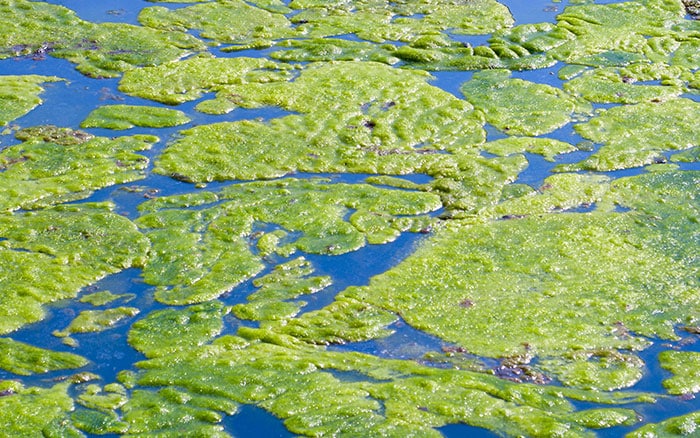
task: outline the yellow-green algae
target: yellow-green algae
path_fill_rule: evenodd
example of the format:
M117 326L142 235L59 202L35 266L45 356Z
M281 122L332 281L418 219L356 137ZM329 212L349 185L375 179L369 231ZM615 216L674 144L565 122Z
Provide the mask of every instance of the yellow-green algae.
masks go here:
M136 315L141 311L137 308L131 307L118 307L116 308L101 310L89 310L83 311L71 321L65 329L53 332L54 336L65 337L75 333L92 333L99 332L110 329L124 320L132 317Z
M0 428L14 436L38 437L47 436L58 436L51 434L61 429L60 423L74 407L73 400L68 394L69 383L61 383L49 388L25 387L16 382L4 381L0 383L3 395L0 399ZM76 436L74 435L57 435L61 436Z
M254 281L253 284L260 289L248 296L248 303L233 306L232 311L239 319L262 320L271 320L288 319L294 317L306 303L302 301L292 302L288 301L303 295L315 293L331 285L331 278L327 276L309 276L315 271L309 262L301 257L289 262L277 265L271 273Z
M700 428L700 411L696 411L688 414L671 418L658 423L647 424L641 427L637 430L627 435L628 438L654 438L687 437L696 436Z
M568 153L577 150L575 146L562 141L548 138L522 137L509 137L489 142L483 145L483 150L487 152L502 156L512 155L519 153L530 153L542 155L547 161L554 161L557 155Z
M673 372L673 377L663 381L664 386L670 394L679 395L696 393L700 392L700 353L696 352L670 351L665 351L659 354L659 360L663 368Z
M156 311L133 324L129 332L128 341L136 349L150 358L188 350L209 342L220 333L223 327L222 319L230 310L217 301L208 301L210 302L183 308L173 308Z
M148 386L177 386L192 394L208 394L227 398L239 403L256 404L284 420L286 427L293 433L305 435L362 435L441 436L434 428L459 421L511 435L550 436L567 431L572 436L589 436L585 428L601 428L633 423L637 420L631 409L609 408L575 411L565 397L608 403L623 403L639 399L640 394L611 394L510 382L493 376L460 370L431 368L408 361L388 360L360 353L334 352L309 346L294 339L262 330L241 328L238 336L224 336L207 345L192 350L139 363L138 384ZM354 373L355 378L348 380L343 378L344 373Z
M0 286L0 333L7 333L44 317L43 304L76 296L80 289L105 276L144 263L149 242L129 220L111 212L109 205L84 204L79 206L67 206L33 212L0 215Z
M109 291L105 290L101 291L92 293L81 296L81 297L78 301L82 303L88 303L94 306L101 306L110 303L114 301L119 300L129 301L136 297L136 295L131 293L121 294L115 294Z
M48 54L55 57L64 58L76 64L79 71L93 77L114 77L127 70L142 66L153 65L182 58L189 53L202 50L205 46L196 38L181 32L165 32L139 26L117 23L108 23L96 24L79 19L74 12L64 7L47 3L23 0L3 0L0 4L0 59L22 55L44 56Z
M461 86L461 90L467 100L484 113L486 120L500 130L512 135L535 136L548 133L571 122L578 115L590 113L592 109L589 103L554 87L522 80L510 78L511 72L507 70L490 70L475 73L472 79Z
M178 126L189 122L190 120L183 112L166 108L147 106L123 105L110 105L100 107L92 111L81 124L81 128L91 128L128 129L135 126L160 128Z
M25 75L18 76L16 75L0 75L0 127L1 127L29 112L43 101L38 97L44 90L41 84L49 82L55 82L63 79L53 76Z
M412 221L396 216L419 215L441 208L437 194L384 189L364 184L329 184L324 181L285 179L279 181L243 183L227 187L219 193L207 192L155 199L143 204L141 209L144 214L137 222L152 241L151 255L143 270L146 282L162 287L155 294L160 301L171 304L195 303L214 299L260 271L263 267L261 257L252 251L253 242L264 235L266 225L289 232L288 241L280 243L288 254L297 250L319 254L340 254L360 248L368 242L385 243L394 240L401 232L412 229ZM375 215L376 219L369 227L363 218L367 215Z
M501 357L526 354L544 357L580 350L641 349L649 344L648 336L677 340L674 325L695 323L700 305L696 292L698 283L698 172L659 172L614 181L600 203L606 207L589 213L541 214L508 220L451 221L412 256L395 268L373 279L368 287L351 288L340 294L339 300L349 298L400 314L412 326L458 344L478 355ZM627 212L614 212L612 202L633 210Z
M375 42L392 41L410 42L426 35L433 35L446 31L458 34L486 34L513 25L513 20L507 8L495 0L449 1L420 1L398 2L374 1L350 1L331 4L317 1L291 1L287 7L277 2L273 8L267 2L255 4L238 0L227 0L194 5L174 10L158 6L143 9L138 18L143 25L159 29L176 30L197 30L201 36L222 43L232 44L237 48L262 47L273 45L276 40L299 38L319 38L349 34L354 34L361 39Z
M88 364L87 359L71 353L54 351L48 350L2 337L0 340L0 368L15 374L22 375L29 375L37 373L45 373L49 371L79 368Z
M687 149L700 144L700 132L694 122L700 115L700 103L684 98L674 98L669 100L656 102L645 102L634 105L614 107L601 112L587 123L575 125L575 130L583 137L602 144L601 149L580 163L558 166L559 170L588 170L607 171L641 166L664 160L661 152Z
M157 139L156 137L140 135L129 137L118 137L113 139L92 136L86 132L52 126L40 126L20 130L15 135L24 142L0 151L0 211L36 208L88 197L94 190L116 184L125 183L143 178L148 159L137 152L149 149Z

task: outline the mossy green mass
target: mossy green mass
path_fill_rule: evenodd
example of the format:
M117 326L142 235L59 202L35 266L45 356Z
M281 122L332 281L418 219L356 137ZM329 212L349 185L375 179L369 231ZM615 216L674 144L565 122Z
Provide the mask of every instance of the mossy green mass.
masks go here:
M62 75L0 75L0 285L0 430L12 436L79 437L87 435L229 437L228 420L248 404L272 413L293 434L307 436L439 436L444 425L465 424L508 436L594 436L599 428L634 437L696 435L700 429L700 415L688 402L700 391L700 359L693 345L700 331L700 187L699 154L700 27L692 0L571 1L547 23L515 23L507 7L494 0L355 1L281 0L156 1L138 13L139 25L88 22L66 7L38 1L0 0L0 63L37 66L49 56L68 60L86 76L86 88L107 89L119 102L85 111L79 126L15 126L16 121L42 103L41 93ZM328 269L328 260L359 260L374 250L401 259L394 267L349 285ZM124 334L135 361L120 363L80 345L97 345ZM640 392L635 385L657 364L665 373L656 392ZM643 418L654 404L685 409L652 422ZM474 71L446 92L444 70ZM400 255L390 246L421 234L420 243ZM102 137L102 129L129 129L134 135ZM552 82L522 71L548 69ZM116 378L98 374L104 365L114 368ZM46 346L25 340L46 338Z

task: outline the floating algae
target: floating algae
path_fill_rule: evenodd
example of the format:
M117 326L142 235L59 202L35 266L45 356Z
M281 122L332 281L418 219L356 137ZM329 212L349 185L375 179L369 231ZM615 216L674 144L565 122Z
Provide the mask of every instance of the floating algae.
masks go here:
M78 368L85 365L89 362L80 356L69 353L52 351L15 341L9 338L0 338L0 368L15 374L22 375L28 375L36 373L45 373L49 371Z
M85 205L70 207L60 207L33 212L0 215L0 235L4 236L0 243L0 261L3 267L0 274L0 333L7 333L43 318L42 304L73 297L84 287L109 274L143 263L147 247L147 239L139 233L130 221L109 211L108 206Z
M81 128L89 128L93 127L113 129L128 129L135 126L161 128L181 125L189 122L190 120L183 112L171 109L165 108L145 106L123 105L110 105L100 107L91 112L88 116L81 124Z
M44 90L40 84L50 82L60 81L60 78L53 76L26 75L16 76L4 75L0 77L0 127L4 126L30 111L42 102L39 96Z
M3 395L0 399L0 428L15 436L40 436L44 433L49 434L55 431L63 429L61 424L65 417L74 407L73 400L68 394L69 384L61 383L49 388L25 387L15 382L1 381ZM75 430L69 424L68 428ZM7 387L7 383L14 384Z
M119 137L112 139L92 136L86 132L52 126L42 126L20 130L15 135L25 142L0 150L0 210L5 211L43 207L69 201L88 197L94 190L108 186L137 180L144 177L144 170L148 164L148 158L137 153L150 148L157 138L150 136Z
M281 242L283 254L298 250L319 254L340 254L358 249L369 240L375 243L385 243L393 240L402 232L411 229L411 220L399 220L396 216L425 214L440 207L439 198L434 194L383 189L367 185L329 184L323 182L288 179L279 181L248 183L230 186L218 193L206 192L153 200L143 205L144 214L137 222L152 241L152 254L144 269L144 277L147 282L161 287L155 296L163 302L171 304L195 303L214 299L262 270L262 259L252 251L251 247L255 239L265 235L265 224L293 233L288 242ZM377 214L381 221L370 227L355 224L363 214ZM344 216L356 209L346 221ZM198 206L196 210L187 207Z
M129 301L136 297L135 294L115 294L109 291L105 290L88 294L81 297L78 301L82 303L88 303L94 306L101 306L110 303L114 301L119 300Z
M590 157L579 163L559 166L560 170L590 170L607 171L641 166L664 160L662 152L670 150L681 150L696 146L700 143L700 135L694 122L700 115L700 103L685 98L677 98L659 102L645 102L634 105L615 107L602 112L587 123L575 125L575 129L580 135L597 143L602 143L603 147Z
M700 392L700 353L694 352L664 351L658 356L662 367L670 371L674 374L671 378L664 380L663 384L669 393L676 395L691 394Z
M90 333L99 332L110 329L124 320L134 316L140 312L139 308L129 307L119 307L117 308L102 310L89 310L81 312L77 317L73 319L70 323L64 330L56 331L52 334L59 337L66 337L76 333Z

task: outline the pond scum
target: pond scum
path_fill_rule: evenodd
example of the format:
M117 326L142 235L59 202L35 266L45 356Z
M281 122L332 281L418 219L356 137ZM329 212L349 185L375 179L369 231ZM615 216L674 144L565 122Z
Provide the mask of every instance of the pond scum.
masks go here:
M79 126L21 126L22 116L41 104L42 90L64 78L29 74L0 76L0 211L0 370L0 429L9 436L77 437L98 435L230 437L223 423L244 405L254 405L277 417L292 434L312 436L441 436L443 426L462 423L506 436L592 436L602 430L632 437L695 436L700 432L700 410L666 414L657 423L644 418L645 407L671 399L692 399L700 390L700 352L691 347L700 334L700 172L695 165L700 157L700 25L697 1L639 0L601 4L571 0L552 23L515 24L508 8L494 0L407 1L226 0L143 7L137 25L87 22L65 7L36 1L0 0L0 57L6 62L53 57L67 60L88 78L117 78L119 92L151 101L150 105L102 105ZM390 243L406 233L426 233L416 251L365 285L346 287L325 304L306 309L313 295L330 289L335 279L318 271L313 261ZM117 213L113 200L94 201L90 196L99 189L141 181L156 174L191 185L189 192L170 196L147 192L135 218ZM139 359L106 379L77 348L82 341L122 327ZM438 339L444 347L407 358L360 352L359 343L386 342L403 325ZM50 317L55 306L87 308L55 329L51 348L16 340L15 334ZM240 109L276 108L280 116L196 124L178 107L189 101L199 113L222 116ZM132 290L98 290L98 280L137 268L151 298L139 300ZM431 71L474 71L456 96L432 84ZM163 139L145 134L102 136L89 132L169 127L178 134L151 152ZM535 186L518 179L538 157L553 164L551 175ZM515 72L549 69L564 87L522 80ZM666 370L656 391L635 388L652 367ZM339 182L328 174L368 174L361 182ZM574 144L555 138L560 129L574 130L581 140ZM489 36L476 46L464 41L478 35Z

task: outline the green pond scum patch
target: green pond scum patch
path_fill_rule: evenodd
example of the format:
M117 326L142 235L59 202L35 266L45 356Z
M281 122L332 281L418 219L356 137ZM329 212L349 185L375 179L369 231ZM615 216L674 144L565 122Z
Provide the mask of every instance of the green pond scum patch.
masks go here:
M10 122L22 116L30 111L42 102L39 96L44 90L41 84L60 81L63 79L53 76L27 75L0 75L0 128L6 125Z
M0 0L0 63L37 66L49 56L70 61L85 77L76 86L99 90L116 104L98 106L77 126L13 126L41 102L42 91L68 75L0 74L0 128L8 137L0 152L0 430L11 436L80 437L100 435L230 437L230 419L246 404L262 409L298 436L442 436L441 427L464 424L505 436L596 436L596 432L637 437L698 435L700 416L689 400L700 392L700 354L694 351L700 325L700 171L696 170L700 148L700 24L696 0L570 1L546 23L516 23L507 7L495 0L347 0L336 2L313 0L157 0L141 7L137 24L87 22L69 8L40 1ZM397 263L375 276L350 281L327 267L336 260L351 260L345 270L372 265L373 249ZM127 359L103 363L79 344L97 345L125 337ZM419 244L394 254L391 242L404 249L409 233L422 234ZM132 130L133 136L99 137L103 129ZM660 385L648 385L649 370L661 366Z
M157 141L156 137L144 135L112 138L96 137L83 131L48 125L22 129L15 134L23 143L0 150L0 211L39 208L88 197L95 189L142 179L149 160L138 152L148 149Z
M414 222L408 215L413 215L422 227L425 222L423 215L440 208L439 196L428 193L383 189L364 184L329 184L324 181L285 179L271 182L253 182L229 186L218 193L207 192L155 199L144 204L141 209L144 214L136 221L152 242L151 255L144 268L145 281L160 287L155 297L168 305L203 302L216 298L263 269L262 257L254 252L255 242L271 232L279 238L277 248L269 248L270 253L290 254L298 250L316 254L340 254L355 250L369 243L379 244L392 241L405 231L415 231Z
M81 128L103 128L119 130L133 128L134 126L159 128L176 126L188 123L191 120L182 112L177 110L166 108L146 106L122 105L110 105L100 107L91 112L88 116L81 124Z

